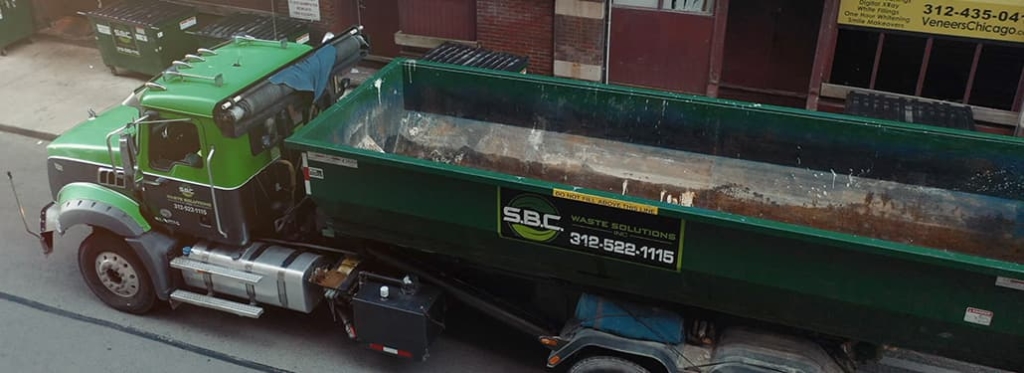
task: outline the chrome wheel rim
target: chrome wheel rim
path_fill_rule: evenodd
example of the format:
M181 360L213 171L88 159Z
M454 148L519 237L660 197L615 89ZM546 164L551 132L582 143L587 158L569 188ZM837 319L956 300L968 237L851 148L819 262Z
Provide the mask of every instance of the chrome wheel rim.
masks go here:
M135 296L139 290L139 283L138 274L130 263L123 257L118 254L111 252L102 252L95 258L95 265L96 273L101 283L112 293L118 296L128 298Z

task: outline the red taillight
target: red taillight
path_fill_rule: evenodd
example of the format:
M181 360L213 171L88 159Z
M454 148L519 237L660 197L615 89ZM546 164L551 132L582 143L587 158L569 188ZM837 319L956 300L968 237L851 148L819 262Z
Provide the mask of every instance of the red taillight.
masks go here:
M304 178L304 180L309 181L310 179L310 172L309 167L302 167L303 174Z
M413 356L411 352L397 349L385 346L381 344L372 343L368 346L372 349L377 351L391 354L407 358L412 358Z

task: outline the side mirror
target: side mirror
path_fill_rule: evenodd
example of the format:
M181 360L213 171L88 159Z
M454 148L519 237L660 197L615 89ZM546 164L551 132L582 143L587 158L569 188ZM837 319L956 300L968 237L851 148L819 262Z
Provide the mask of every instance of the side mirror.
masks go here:
M133 136L126 131L119 136L119 149L125 181L125 185L128 190L135 190L138 183L137 176L140 175L136 157L135 145Z

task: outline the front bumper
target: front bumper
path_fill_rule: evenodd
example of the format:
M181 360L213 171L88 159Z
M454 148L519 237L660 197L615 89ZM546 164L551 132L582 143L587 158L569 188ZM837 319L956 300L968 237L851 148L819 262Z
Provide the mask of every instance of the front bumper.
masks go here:
M40 232L39 237L44 255L49 255L53 250L54 241L53 237L55 232L61 232L59 221L60 207L55 202L51 202L42 208L40 215Z

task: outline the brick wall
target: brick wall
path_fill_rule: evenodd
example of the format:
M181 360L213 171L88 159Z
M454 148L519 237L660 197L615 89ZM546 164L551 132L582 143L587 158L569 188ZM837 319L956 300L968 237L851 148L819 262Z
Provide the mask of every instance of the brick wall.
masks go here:
M558 15L554 16L554 59L596 65L603 65L605 49L605 20L564 15Z
M553 34L554 0L477 0L477 38L483 47L497 51L529 56L529 65L528 69L530 73L551 75L553 70Z
M333 0L320 0L320 21L314 23L313 28L322 32L331 31L329 32L339 33L349 26L341 24L338 22L338 11L339 1Z
M603 71L605 56L606 32L606 18L605 0L556 0L556 7L554 19L554 75L594 81L601 81L603 77Z

